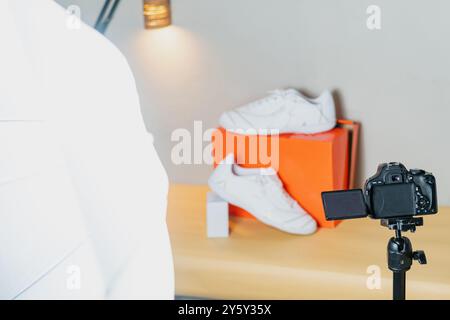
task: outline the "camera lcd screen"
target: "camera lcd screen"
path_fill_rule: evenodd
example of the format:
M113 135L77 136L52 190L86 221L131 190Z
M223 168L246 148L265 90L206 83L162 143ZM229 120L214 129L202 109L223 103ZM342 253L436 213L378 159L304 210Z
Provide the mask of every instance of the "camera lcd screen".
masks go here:
M384 218L404 216L412 216L415 212L415 185L412 183L394 183L396 184L378 185L373 187L372 206L374 214L373 218Z
M322 198L325 214L327 220L338 220L358 218L365 217L368 215L368 212L361 189L354 189L352 190L333 191L327 192L322 192Z

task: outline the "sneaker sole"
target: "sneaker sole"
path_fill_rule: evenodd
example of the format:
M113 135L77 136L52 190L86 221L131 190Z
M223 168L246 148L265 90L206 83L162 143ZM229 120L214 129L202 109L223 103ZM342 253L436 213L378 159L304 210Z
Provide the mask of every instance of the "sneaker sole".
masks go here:
M278 133L281 134L313 134L326 132L331 130L336 127L336 122L331 122L327 123L313 126L308 126L300 130L279 130ZM272 135L269 131L277 131L277 129L251 129L247 130L230 128L224 128L229 132L242 135L254 136L258 135L265 136ZM246 131L249 132L242 133Z

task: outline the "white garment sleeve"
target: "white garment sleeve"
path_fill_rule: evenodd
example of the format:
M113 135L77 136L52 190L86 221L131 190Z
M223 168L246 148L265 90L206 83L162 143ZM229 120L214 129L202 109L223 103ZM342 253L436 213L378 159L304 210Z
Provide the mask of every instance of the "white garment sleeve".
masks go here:
M73 256L74 251L91 246L87 235L75 192L62 155L54 144L45 123L32 121L0 121L0 299L13 299L24 295L29 298L41 298L46 299L54 297L65 298L101 298L104 293L103 280L98 268L95 255L88 260L81 255ZM62 267L70 256L70 264L81 267L87 280L83 289L70 287L66 284L70 276ZM54 278L55 270L62 270L57 278Z
M20 40L18 46L23 48L21 57L31 66L24 71L33 70L34 83L26 82L22 92L30 92L41 101L29 109L27 103L36 99L12 99L18 103L0 114L17 116L32 111L49 122L58 139L87 229L89 233L101 273L105 280L106 296L113 298L155 298L172 299L174 295L174 278L171 251L165 219L168 187L168 178L147 133L141 114L138 96L132 72L125 58L116 47L103 36L85 24L75 30L67 28L67 15L64 9L51 0L7 0L0 3L7 3L12 16L11 23L5 30L17 30L15 38ZM61 233L61 239L74 230L56 226L54 232ZM7 79L0 84L10 85ZM0 18L4 15L0 9ZM15 93L21 91L15 87Z
M153 206L151 214L156 216L150 219L145 219L148 221L145 225L147 230L142 232L142 237L134 251L118 275L111 283L110 290L107 294L108 298L113 299L174 299L174 274L170 243L166 222L167 198L168 186L167 177L158 157L153 145L152 137L148 134L147 139L146 149L143 153L145 161L152 165L153 172L149 175L143 175L152 180L154 188L150 189L144 188L148 193L147 200ZM140 221L145 222L141 217Z

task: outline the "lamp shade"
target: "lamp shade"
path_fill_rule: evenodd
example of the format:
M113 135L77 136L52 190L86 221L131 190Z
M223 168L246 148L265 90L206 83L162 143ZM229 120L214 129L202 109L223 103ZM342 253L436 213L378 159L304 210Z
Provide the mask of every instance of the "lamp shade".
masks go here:
M171 15L170 0L143 0L143 8L145 28L148 29L159 28L169 26L171 23Z

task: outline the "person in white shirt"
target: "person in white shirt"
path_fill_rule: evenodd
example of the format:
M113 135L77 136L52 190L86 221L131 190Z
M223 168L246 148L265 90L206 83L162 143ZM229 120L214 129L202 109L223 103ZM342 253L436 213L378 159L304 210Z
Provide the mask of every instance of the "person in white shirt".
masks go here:
M78 29L68 29L66 11L52 0L1 0L0 5L0 41L1 45L0 72L0 299L172 299L174 295L174 281L172 256L165 218L168 187L168 178L154 148L151 136L146 130L141 116L138 97L133 76L126 60L116 47L100 34L82 22Z

